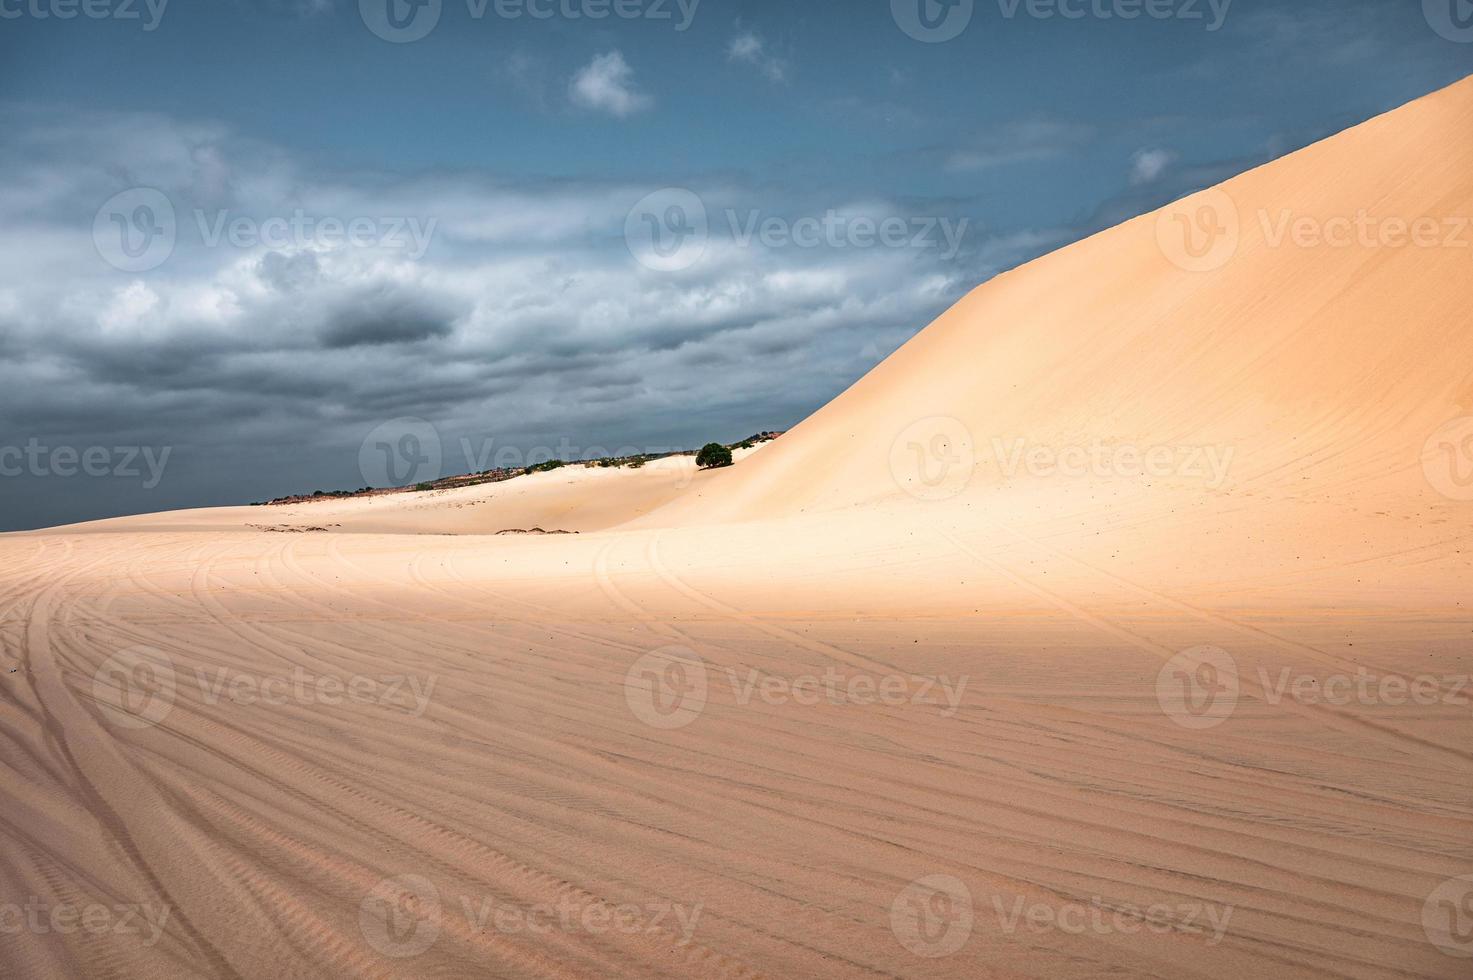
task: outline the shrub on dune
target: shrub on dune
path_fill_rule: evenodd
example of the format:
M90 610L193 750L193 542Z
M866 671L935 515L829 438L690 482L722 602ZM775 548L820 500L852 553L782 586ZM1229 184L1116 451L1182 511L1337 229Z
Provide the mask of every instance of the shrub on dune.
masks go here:
M696 459L697 466L704 469L717 468L732 465L733 457L730 449L718 443L707 443L697 454Z

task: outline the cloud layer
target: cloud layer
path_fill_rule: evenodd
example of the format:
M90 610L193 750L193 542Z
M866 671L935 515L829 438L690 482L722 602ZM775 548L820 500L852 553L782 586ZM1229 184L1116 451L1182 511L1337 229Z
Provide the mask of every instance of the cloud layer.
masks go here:
M1018 259L1007 241L964 236L953 256L942 237L805 243L801 231L827 217L845 232L856 221L911 229L926 215L955 219L936 203L834 199L713 178L693 183L709 229L701 260L672 272L639 263L625 239L632 208L657 187L626 182L501 180L487 173L329 174L217 124L152 115L47 117L13 109L2 120L10 134L0 164L12 178L0 195L0 216L14 232L0 246L0 259L12 273L0 287L0 388L13 442L34 436L49 444L172 446L171 471L154 494L120 510L247 499L300 489L359 485L355 457L363 434L387 419L412 415L432 421L452 447L462 436L514 445L688 445L793 423L857 377L986 274L988 266ZM162 223L171 210L175 239L162 262L142 272L117 269L118 244ZM134 187L163 195L142 225L128 207L117 221L97 220L99 206ZM11 526L33 522L16 483L0 484ZM791 237L743 236L744 228L793 229ZM123 502L134 488L108 483L105 493Z

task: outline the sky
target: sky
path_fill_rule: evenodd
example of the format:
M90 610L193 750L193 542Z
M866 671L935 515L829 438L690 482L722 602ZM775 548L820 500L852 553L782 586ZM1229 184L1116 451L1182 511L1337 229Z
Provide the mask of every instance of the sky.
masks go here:
M1025 261L1310 143L1473 73L1473 5L1463 0L123 0L0 0L0 531L132 513L248 502L298 492L387 485L549 458L669 451L791 426L848 386L973 287Z

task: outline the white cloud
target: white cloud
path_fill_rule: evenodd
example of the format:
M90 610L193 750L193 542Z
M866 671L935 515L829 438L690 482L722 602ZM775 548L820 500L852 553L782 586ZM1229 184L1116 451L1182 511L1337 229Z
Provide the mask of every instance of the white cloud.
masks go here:
M575 74L570 84L570 97L574 104L587 109L607 112L621 118L646 109L653 103L650 97L638 91L633 82L633 72L620 51L616 50L595 56L591 62Z
M1142 148L1133 155L1130 176L1130 185L1137 186L1152 183L1178 158L1178 154L1171 150L1160 148Z
M787 68L784 61L767 53L765 41L753 31L744 31L733 37L728 46L728 61L735 63L743 63L756 67L769 81L778 82L785 80Z
M115 292L111 299L98 315L98 322L104 331L113 332L134 329L158 309L160 301L158 294L141 281L133 281Z

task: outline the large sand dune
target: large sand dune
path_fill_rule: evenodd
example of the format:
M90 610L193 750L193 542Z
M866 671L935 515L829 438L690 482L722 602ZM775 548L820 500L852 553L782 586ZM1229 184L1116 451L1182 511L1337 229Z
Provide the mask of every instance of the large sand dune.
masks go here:
M1377 577L1398 551L1421 551L1430 564L1417 586L1465 595L1468 558L1452 563L1448 542L1470 527L1466 501L1450 499L1425 477L1422 456L1439 427L1473 412L1473 227L1473 80L1455 86L1196 196L1051 254L981 286L840 397L806 420L753 464L729 471L645 521L660 524L766 519L894 502L910 503L932 519L972 523L977 510L1016 529L1074 515L1079 539L1102 537L1095 554L1128 549L1131 569L1178 583L1180 551L1189 541L1197 564L1222 584L1277 573L1285 583L1331 567L1368 598L1390 583ZM1142 472L1120 448L1176 450L1177 470L1157 480L1059 479L1054 468L1006 470L1019 445L1058 452L1104 446L1106 468ZM958 459L976 462L965 483L927 488L907 447L940 437ZM1204 211L1212 226L1227 229L1199 261L1188 254L1178 220L1190 220L1200 251L1210 240L1195 228ZM1387 573L1406 585L1405 567ZM1111 534L1129 522L1128 538Z
M19 976L461 976L1460 977L1472 961L1473 823L1473 626L1468 607L1473 519L1473 394L1473 228L1455 245L1448 222L1473 214L1473 82L1464 82L1217 188L1084 241L983 285L838 399L774 443L720 473L584 471L435 494L159 515L1 538L0 703L0 973ZM1437 220L1436 244L1397 243L1384 221ZM534 524L581 534L529 537L493 533ZM258 526L328 527L327 533L268 534Z

